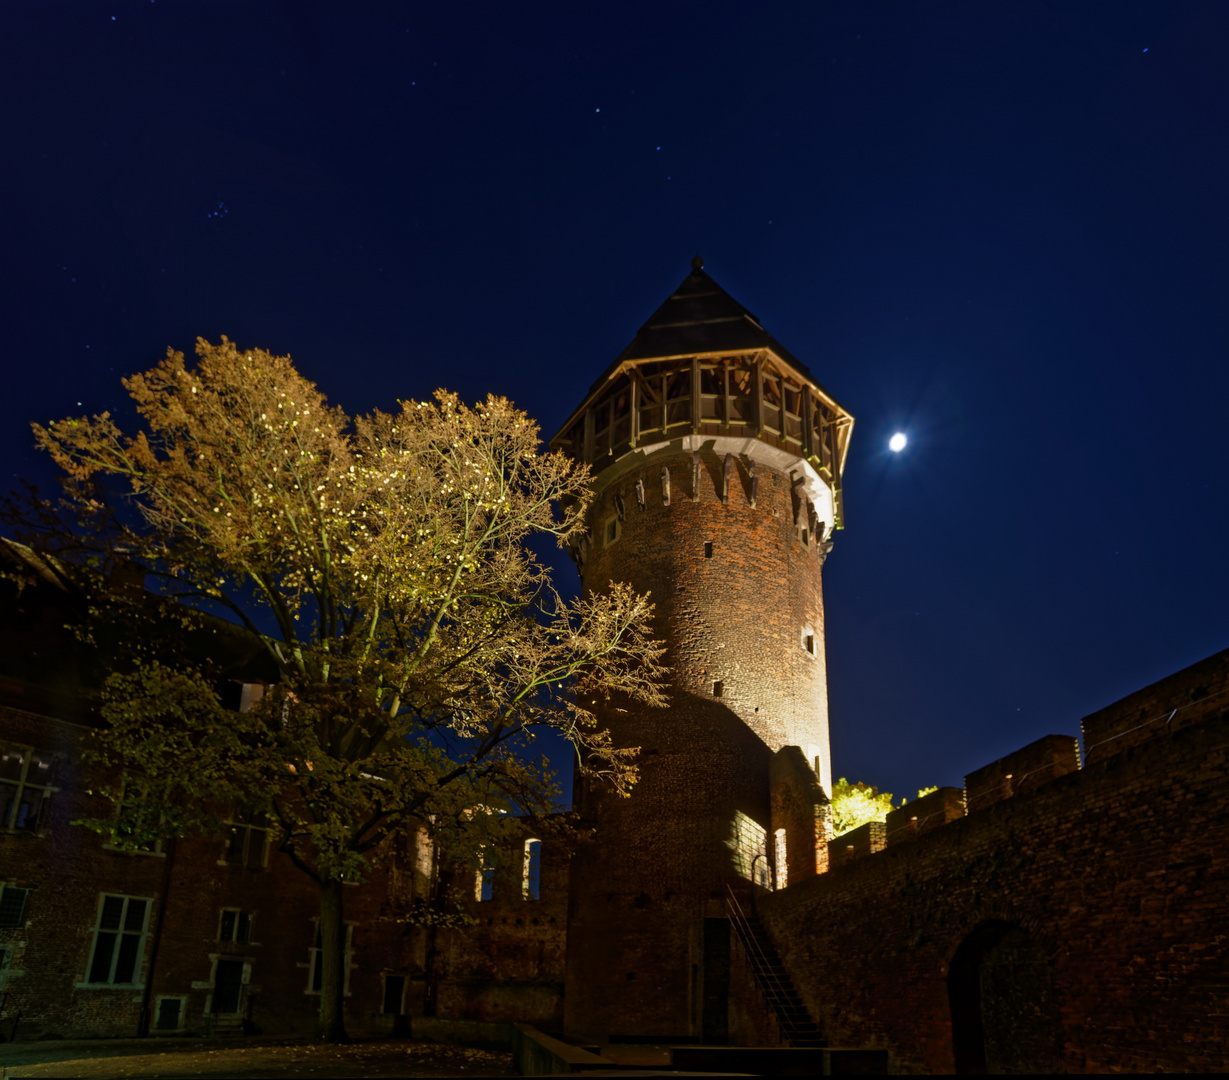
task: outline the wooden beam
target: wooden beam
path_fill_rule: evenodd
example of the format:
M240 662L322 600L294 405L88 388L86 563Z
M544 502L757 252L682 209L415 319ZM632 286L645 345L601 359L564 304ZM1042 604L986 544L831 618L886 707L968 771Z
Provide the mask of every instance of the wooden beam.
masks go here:
M698 433L701 415L700 370L700 362L698 356L692 356L691 361L691 429L693 434Z
M640 382L636 372L632 369L629 380L630 406L629 445L634 448L637 444L639 436L639 408Z
M760 354L757 354L752 362L753 394L753 405L755 420L755 431L757 436L762 434L763 426L763 367Z

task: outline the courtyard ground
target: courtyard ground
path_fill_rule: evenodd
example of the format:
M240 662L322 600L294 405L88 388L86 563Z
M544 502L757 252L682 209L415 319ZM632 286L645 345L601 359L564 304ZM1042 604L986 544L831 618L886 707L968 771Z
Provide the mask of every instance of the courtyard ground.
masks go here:
M346 1078L360 1075L366 1078L513 1076L511 1053L407 1039L361 1041L342 1046L322 1045L303 1039L248 1038L231 1041L195 1039L83 1040L0 1044L0 1076L7 1080L20 1077L108 1078L181 1078L224 1077L239 1080L263 1080L281 1077Z

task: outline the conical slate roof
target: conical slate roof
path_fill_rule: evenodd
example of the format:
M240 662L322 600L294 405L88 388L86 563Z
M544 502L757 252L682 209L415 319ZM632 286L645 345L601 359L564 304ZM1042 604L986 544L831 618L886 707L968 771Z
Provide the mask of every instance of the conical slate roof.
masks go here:
M703 270L703 261L698 256L692 260L692 271L640 329L633 340L594 384L594 390L625 362L688 355L769 349L809 380L813 379L807 368L764 329L756 317L730 295Z

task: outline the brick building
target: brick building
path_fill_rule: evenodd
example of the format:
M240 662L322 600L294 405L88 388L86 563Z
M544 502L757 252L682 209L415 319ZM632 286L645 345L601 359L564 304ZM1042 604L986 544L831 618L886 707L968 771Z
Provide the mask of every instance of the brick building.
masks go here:
M320 980L317 926L319 895L313 883L271 846L265 825L234 808L226 835L175 840L146 851L125 852L74 821L108 814L109 804L91 790L104 778L82 758L90 728L97 723L100 678L91 653L63 628L78 616L70 588L21 545L2 542L4 569L35 581L18 590L11 579L0 581L4 601L0 632L0 952L0 1038L127 1037L146 1032L221 1034L314 1031ZM506 859L495 880L460 882L474 926L430 932L407 924L403 917L440 879L436 854L421 831L404 838L364 884L345 889L347 940L346 1019L352 1030L393 1030L406 1015L423 1013L430 998L438 1013L484 1020L530 1019L551 1027L560 1023L567 864L559 849L536 839ZM226 635L213 646L239 708L265 672L241 635Z
M428 932L397 917L432 885L436 856L419 836L406 836L388 864L345 897L350 943L347 1021L356 1030L390 1030L399 1016L432 1009L443 1018L529 1021L580 1040L787 1041L882 1047L901 1072L1223 1070L1229 1033L1229 651L1212 656L1083 720L1083 756L1075 735L1052 735L851 833L832 840L822 570L842 513L841 475L853 419L696 261L688 276L593 386L553 442L596 474L588 537L574 551L585 591L623 580L652 593L670 672L670 707L644 711L614 699L594 706L621 744L641 747L641 781L627 800L576 784L576 808L588 834L572 855L548 844L512 852L493 880L473 881L472 927ZM0 1036L117 1035L139 1031L308 1031L314 1022L316 892L268 847L260 823L235 814L229 834L126 855L71 822L96 810L80 754L101 675L57 633L68 601L49 578L31 592L8 595L0 632L0 887ZM228 659L235 690L257 679L238 645ZM794 989L793 999L768 997L766 975ZM8 544L0 555L21 562L28 555Z

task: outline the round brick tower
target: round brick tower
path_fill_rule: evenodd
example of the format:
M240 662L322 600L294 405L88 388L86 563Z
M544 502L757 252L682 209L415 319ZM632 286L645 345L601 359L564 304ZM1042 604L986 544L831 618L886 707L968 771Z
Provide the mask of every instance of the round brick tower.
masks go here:
M656 633L667 643L670 705L649 711L612 700L598 711L619 745L640 747L640 781L626 800L577 780L577 809L595 833L574 859L569 914L565 1028L574 1035L722 1039L726 1032L730 939L724 904L729 887L742 894L783 880L787 857L792 879L808 858L814 874L815 851L785 852L771 812L770 763L786 747L797 747L825 792L831 790L821 568L841 519L840 479L853 420L755 319L706 274L697 258L691 272L594 386L551 445L593 466L596 482L587 538L574 551L585 592L626 580L656 602Z

